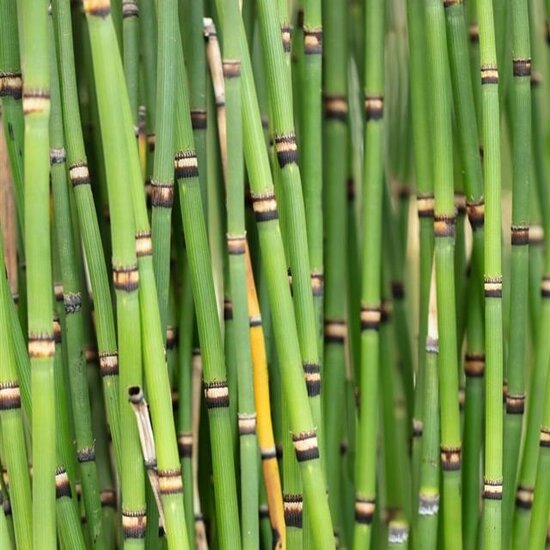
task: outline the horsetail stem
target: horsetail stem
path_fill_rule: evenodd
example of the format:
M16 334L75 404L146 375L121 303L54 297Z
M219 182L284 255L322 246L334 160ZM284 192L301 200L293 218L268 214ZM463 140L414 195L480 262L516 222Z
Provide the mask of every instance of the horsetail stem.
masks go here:
M452 143L449 80L449 68L445 54L447 50L443 5L430 1L426 7L426 23L430 84L440 91L432 97L433 107L432 127L433 135L432 147L434 151L433 172L435 197L434 220L434 244L439 342L439 390L441 426L440 446L443 487L442 491L443 513L442 517L445 546L451 548L460 548L462 544L462 526L460 504L460 486L461 444L458 401L458 380L454 264L455 214L452 163Z
M23 93L23 109L25 121L25 150L33 150L33 155L24 155L25 206L25 240L27 253L28 321L28 351L31 361L31 382L33 406L32 424L33 444L33 547L56 548L55 521L55 447L51 444L55 436L55 398L53 361L55 349L52 321L52 306L50 293L46 289L52 289L50 233L48 205L49 143L48 129L50 108L48 40L48 15L46 1L36 5L31 2L23 2L19 13L21 33L21 59L24 76ZM42 235L42 243L36 238L35 234Z
M361 360L358 382L360 400L359 409L356 466L355 524L353 546L357 549L370 545L372 538L372 524L376 506L376 453L378 406L378 376L380 356L380 342L379 333L382 311L381 295L383 174L382 152L384 124L384 78L383 67L384 45L384 11L382 3L375 0L369 0L365 7L365 62L364 85L365 147L363 181L363 266L361 284Z

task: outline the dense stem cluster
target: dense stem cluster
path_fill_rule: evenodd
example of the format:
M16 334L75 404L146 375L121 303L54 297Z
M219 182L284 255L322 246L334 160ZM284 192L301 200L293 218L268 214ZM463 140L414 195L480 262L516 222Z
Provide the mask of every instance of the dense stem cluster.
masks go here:
M547 87L550 1L520 0L125 0L0 1L0 223L0 374L0 548L5 549L320 549L538 549L550 545L550 212Z

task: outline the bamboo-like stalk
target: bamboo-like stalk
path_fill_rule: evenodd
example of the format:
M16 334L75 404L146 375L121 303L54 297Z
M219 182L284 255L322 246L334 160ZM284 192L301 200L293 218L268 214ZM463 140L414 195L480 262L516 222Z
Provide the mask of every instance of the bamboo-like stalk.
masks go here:
M10 499L13 510L15 541L18 547L32 547L32 524L28 521L32 517L31 486L27 466L27 460L24 433L23 415L21 409L21 397L13 346L13 339L10 328L10 305L11 297L6 276L2 274L0 281L0 411L0 423L4 440L10 443L3 445L3 453L11 483ZM0 236L0 265L4 266L3 240Z
M19 254L24 257L24 194L23 169L23 156L24 124L22 106L22 79L20 62L19 43L17 28L17 5L15 0L5 0L0 5L0 96L2 108L2 120L14 186L15 204L17 217Z
M322 389L323 409L326 436L325 445L327 483L331 513L336 537L341 538L343 529L341 508L342 496L341 480L342 466L340 447L342 432L344 425L341 409L345 401L345 370L346 300L346 264L348 255L346 214L347 204L347 159L349 154L347 84L347 64L348 50L346 42L340 39L347 34L347 15L342 3L326 0L322 5L323 17L323 79L323 107L324 113L322 145L323 149L323 222L325 233L324 263L325 267L324 323L324 365L323 374L325 382Z
M108 88L109 84L120 85L112 68L117 58L122 70L121 58L113 55L117 46L108 3L84 2L84 8L90 33L92 57L108 187L113 251L113 284L116 296L119 360L120 365L119 410L122 437L121 454L123 467L120 473L122 498L122 528L125 545L143 547L146 524L145 495L145 482L139 437L133 413L127 397L127 387L142 385L142 362L140 338L140 305L138 293L140 282L134 239L136 223L132 209L125 199L130 192L127 174L127 146L117 118L122 112L120 101Z
M432 272L429 296L429 306L426 335L424 368L423 401L424 401L423 414L422 458L420 467L417 517L414 542L414 547L420 549L436 548L439 518L439 503L440 499L439 482L440 468L438 448L439 438L439 433L438 363L439 343L435 269L435 265Z
M468 295L468 309L466 333L467 343L464 364L465 384L463 464L462 483L463 542L465 548L477 548L478 530L480 524L479 511L480 480L479 476L483 433L483 388L485 364L483 329L483 302L476 283L472 277L469 282Z
M379 331L382 312L381 294L383 177L384 99L384 6L376 0L369 0L365 6L365 67L363 92L365 104L365 146L362 196L363 200L363 230L361 292L361 359L358 381L360 399L355 479L355 524L353 545L355 549L370 547L372 538L372 526L376 505L376 472L378 409L378 390L380 351Z
M240 11L236 0L226 2L224 16L223 69L226 106L227 127L232 130L227 135L226 187L227 215L227 244L231 295L233 302L233 336L235 340L235 357L238 368L237 372L238 394L238 425L240 449L241 519L242 548L256 548L259 543L259 517L257 513L259 500L259 476L257 456L256 413L255 407L249 325L245 254L246 250L246 240L244 202L244 173L242 127L241 83L240 73L241 43L239 37Z
M524 548L527 542L536 477L536 467L539 443L539 432L543 415L544 388L548 372L548 363L550 356L550 346L544 336L550 328L550 294L547 290L550 273L550 253L549 240L544 238L544 257L543 274L540 283L540 309L535 328L535 354L530 383L527 394L527 411L523 437L524 441L516 493L516 507L512 535L512 548ZM545 236L550 230L550 197L545 182L548 174L544 156L543 120L541 120L542 107L541 103L540 74L536 69L541 66L542 60L538 54L537 41L533 39L532 45L533 67L531 81L532 91L532 139L535 175L535 182L537 187L538 203L542 218ZM531 37L536 37L536 13L534 5L529 8Z
M167 196L173 196L174 176L173 162L175 131L175 102L176 64L173 50L177 34L177 0L170 0L157 5L158 38L157 58L156 123L155 131L156 135L153 170L151 181L151 199L152 209L151 234L153 242L153 262L158 298L162 335L166 333L168 300L170 281L170 248L172 204L163 199Z
M417 207L419 226L419 285L418 354L412 426L412 470L413 502L416 503L419 485L424 413L424 369L426 355L422 342L426 340L430 282L433 252L433 186L429 153L430 146L429 137L428 109L429 103L428 98L429 88L424 77L424 65L426 45L424 38L425 17L421 2L417 0L407 0L407 18L409 42L409 61L414 163L415 171Z
M56 547L55 522L55 447L51 444L55 437L55 398L53 361L55 346L53 337L51 296L49 291L52 287L51 256L48 203L49 193L49 144L48 127L50 110L47 3L23 2L20 7L21 47L21 58L25 81L23 87L23 108L25 120L25 149L28 153L24 158L25 204L25 239L27 255L27 270L29 335L28 349L31 360L31 380L33 407L32 423L33 443L32 455L34 468L33 475L33 547L41 547L47 550Z
M322 73L322 56L323 32L321 12L322 0L305 0L303 8L303 56L301 81L301 138L300 142L301 150L300 168L302 175L304 202L313 295L317 319L317 333L321 338L322 332L324 282L322 197L323 181L323 169L322 156L323 150L322 135L322 103L321 99ZM319 355L323 349L319 347ZM318 340L321 347L322 340Z
M477 9L479 28L482 93L482 138L484 149L484 158L483 162L486 210L485 223L485 261L484 268L486 355L485 453L484 485L483 493L484 503L483 545L488 549L501 547L501 519L503 440L502 386L503 378L502 301L501 234L501 195L499 101L498 71L492 3L485 0L478 0Z
M184 55L188 62L189 87L191 112L194 140L196 147L199 166L206 166L206 140L207 132L206 91L206 64L204 48L203 31L204 0L180 0L179 14L180 18L180 31L184 48ZM203 208L207 211L208 205L207 182L207 173L205 169L199 171L199 178L202 196Z
M120 435L118 409L118 358L112 304L99 226L93 198L83 137L78 101L73 39L72 34L70 4L69 0L55 0L52 5L61 93L65 144L67 156L66 162L77 208L80 231L94 299L95 323L100 369L109 425L112 436L117 467L120 472Z
M245 252L250 339L254 378L254 398L258 421L258 442L262 459L263 478L268 505L268 511L273 537L272 547L279 550L283 550L286 546L286 538L282 494L272 425L268 375L264 333L250 256L249 249L247 243Z
M443 473L442 505L443 539L446 548L462 548L462 525L460 503L461 444L458 399L458 380L454 267L455 210L453 185L451 115L448 62L445 53L447 49L443 5L431 0L426 6L427 47L429 63L430 86L439 92L432 97L433 113L432 124L433 169L435 200L434 222L436 283L437 297L439 341L439 390L441 431L440 442L441 466Z
M519 0L513 3L511 13L513 61L512 104L513 174L513 191L511 241L512 246L510 300L510 343L508 353L507 371L508 391L506 397L506 412L504 428L503 466L502 541L509 541L511 533L515 487L517 475L525 397L525 372L528 318L529 254L529 206L532 159L531 140L532 133L531 122L531 59L528 2Z

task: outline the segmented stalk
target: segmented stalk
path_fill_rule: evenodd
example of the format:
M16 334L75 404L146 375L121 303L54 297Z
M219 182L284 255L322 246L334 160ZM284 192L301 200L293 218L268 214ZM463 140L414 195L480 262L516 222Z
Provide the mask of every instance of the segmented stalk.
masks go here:
M361 288L361 359L358 382L360 400L355 479L356 492L355 499L355 524L353 546L356 550L369 547L372 539L372 524L376 506L376 469L378 414L378 387L380 355L380 344L379 331L382 312L381 293L383 181L384 97L384 4L378 0L368 0L365 6L365 66L364 71L365 145L362 194L363 202L363 238Z
M435 198L434 220L436 289L437 299L439 342L439 389L441 430L440 441L441 465L443 476L442 498L443 504L443 539L446 548L462 548L462 524L460 502L460 483L461 449L460 424L458 401L458 379L454 266L454 248L456 215L454 203L450 90L450 81L443 5L436 1L426 3L426 23L430 84L431 88L438 91L432 99L432 137L433 171Z
M90 33L91 48L108 189L113 253L112 265L113 273L113 284L116 296L118 341L120 368L119 409L122 439L121 452L122 531L125 546L143 548L146 523L144 471L138 432L133 412L128 400L128 387L142 385L142 365L140 331L140 307L138 291L140 283L134 238L136 224L131 206L126 199L131 192L128 180L128 164L127 148L118 118L122 112L118 95L111 92L110 85L120 85L112 68L117 59L121 66L121 58L113 54L117 47L113 24L110 15L110 6L108 2L85 2L84 7Z
M55 448L52 444L55 438L55 395L53 362L55 350L52 322L52 307L50 289L52 288L49 204L49 119L50 109L47 2L24 1L20 6L21 50L22 69L25 76L23 88L23 107L25 123L24 147L27 152L24 159L25 203L25 239L27 255L28 319L28 350L31 361L31 383L33 407L32 423L33 445L32 453L33 473L33 547L40 547L46 550L56 548L55 519Z
M486 202L484 272L486 354L485 455L484 484L483 494L484 502L483 542L485 549L501 548L501 520L503 437L502 385L503 379L502 296L501 239L501 183L498 67L495 43L495 34L492 3L486 0L477 0L477 9L479 28L482 94L482 138L484 149L483 170Z
M508 351L507 373L508 389L506 396L506 412L504 428L504 444L502 524L502 541L509 541L511 533L514 497L523 422L525 395L525 371L528 323L529 249L529 216L530 182L532 173L531 126L531 62L528 0L517 0L512 3L511 21L512 27L513 70L512 93L512 134L513 156L512 224L511 229L512 258L510 296L510 343Z

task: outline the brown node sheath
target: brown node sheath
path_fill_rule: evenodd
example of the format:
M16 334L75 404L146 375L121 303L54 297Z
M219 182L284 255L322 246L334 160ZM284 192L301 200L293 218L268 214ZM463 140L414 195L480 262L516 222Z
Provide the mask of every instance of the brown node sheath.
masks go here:
M153 251L152 245L151 232L147 231L148 232L143 232L137 233L135 237L136 255L139 259L139 257L151 256Z
M465 360L464 369L466 377L484 377L485 361L485 356L483 353L479 354L473 353L466 353Z
M44 113L49 111L50 105L50 95L48 90L23 90L23 112L25 116L28 115Z
M171 325L168 325L166 329L166 348L169 350L174 349L176 345L177 341L177 328Z
M52 165L63 164L66 160L66 153L65 149L62 147L60 148L54 148L50 149L50 164Z
M299 494L283 494L283 503L285 526L301 529L303 525L303 497Z
M475 44L479 43L479 28L477 23L470 23L468 31L469 39L472 44Z
M464 215L466 212L466 199L464 193L458 192L457 191L454 195L454 204L458 215Z
M541 73L537 72L532 72L531 79L530 81L531 87L535 88L539 86L542 82L543 79Z
M16 100L21 99L22 95L22 89L23 85L22 80L22 74L18 71L13 72L0 72L0 97L11 97Z
M441 464L444 471L455 471L460 470L461 466L461 447L447 447L441 446L440 449Z
M403 300L405 296L405 292L404 285L402 281L392 281L391 283L392 295L393 299L396 300Z
M62 333L61 324L58 316L54 316L53 321L53 337L55 344L60 344L62 340Z
M254 214L257 222L264 222L276 219L278 219L278 212L276 199L273 192L261 195L251 193Z
M69 177L71 182L74 187L81 185L90 184L90 177L88 168L87 164L82 162L77 163L73 164L69 167Z
M550 296L550 276L543 276L542 280L541 281L541 296L544 298L549 298Z
M421 420L414 418L412 420L412 434L413 438L415 438L422 437L423 433L423 424L422 420Z
M269 518L269 510L267 505L263 504L259 506L259 518L260 520L264 520Z
M154 133L149 133L147 136L147 143L149 151L149 152L153 152L155 150L156 142L156 134Z
M239 413L238 418L238 428L240 436L252 435L256 434L256 413L249 414L245 414Z
M321 54L323 47L323 32L321 28L311 29L304 28L304 55L310 55Z
M467 202L466 206L467 210L468 218L470 222L473 231L484 226L484 200L482 199L474 202Z
M516 506L521 509L528 510L532 508L534 497L534 488L525 486L519 484L516 493Z
M95 347L91 346L92 347L86 347L84 351L85 359L86 363L88 364L93 363L97 361L98 357L97 349Z
M378 330L380 326L382 318L382 309L380 306L376 307L361 306L360 316L361 330Z
M295 450L297 461L302 462L319 458L319 451L317 438L315 430L303 432L292 434L293 445Z
M283 49L285 53L290 53L291 51L291 33L292 29L291 26L287 25L283 25L282 27L281 25L281 33Z
M481 85L492 84L498 84L499 77L498 72L498 67L490 65L486 65L481 67Z
M181 474L181 470L158 470L159 487L161 495L177 494L183 492L183 483Z
M227 239L228 255L242 255L245 253L246 237L245 235L230 235L228 234L226 238Z
M254 327L258 327L262 326L262 319L261 315L257 314L259 315L250 316L249 319L249 325L251 328Z
M511 225L511 244L514 246L520 245L525 245L529 244L529 226L525 225Z
M100 374L102 377L107 376L117 376L119 372L118 357L118 353L114 352L115 353L101 353L99 356Z
M375 509L375 499L365 499L358 497L355 500L355 522L360 524L369 525L372 523L374 515Z
M531 77L531 59L529 58L523 59L519 58L517 59L513 59L513 75L516 77Z
M502 500L502 496L503 488L502 480L492 480L484 479L484 484L483 491L482 495L484 499L489 500Z
M509 414L520 414L520 415L524 413L525 395L523 394L519 395L515 395L507 394L505 400L506 398L506 412Z
M407 525L402 523L396 523L390 522L389 526L388 539L389 544L402 544L407 542L409 535L409 529Z
M240 77L241 73L241 67L240 60L224 60L222 65L223 69L223 74L224 78L229 79Z
M151 206L155 207L164 208L172 208L173 202L174 191L174 187L172 183L162 183L158 181L151 179L150 183L151 201Z
M17 409L21 408L21 404L20 389L19 384L15 381L0 383L0 411L10 410Z
M128 266L130 267L113 268L113 283L115 290L130 292L137 290L139 287L139 274L137 266Z
M31 359L45 359L53 357L55 353L55 343L53 335L34 335L30 334L28 342L28 352Z
M448 8L456 4L457 5L463 2L461 1L463 0L443 0L443 2L444 8Z
M550 447L550 428L546 427L542 427L540 431L540 435L539 440L540 447Z
M227 381L213 381L204 383L204 393L207 409L229 407L229 393Z
M435 202L433 193L426 195L417 195L417 212L419 218L434 218L434 212Z
M261 452L261 457L262 461L267 460L277 459L278 457L278 453L276 447L271 447L273 448L262 449Z
M287 164L298 163L298 152L296 138L294 132L279 136L275 136L274 140L275 148L279 165L283 169Z
M66 470L61 466L56 469L55 479L56 499L66 497L71 498L72 494L69 479Z
M75 293L68 293L63 295L64 310L66 314L73 314L79 312L81 309L82 303L80 291Z
M191 117L192 127L194 130L201 129L207 129L207 114L206 110L200 109L191 109Z
M193 449L193 435L190 431L186 433L182 433L178 435L178 446L179 454L180 458L191 458Z
M54 294L56 302L62 302L64 299L64 289L62 284L58 282L57 282L55 283L54 284Z
M311 282L312 294L316 297L323 296L324 292L324 277L323 273L317 272L311 272Z
M485 277L484 282L484 294L486 298L502 298L502 277Z
M147 522L146 514L145 510L134 511L122 510L122 530L124 539L132 538L135 539L141 539L145 537L145 534Z
M326 319L324 325L324 337L325 343L329 343L344 344L347 333L347 326L345 320L331 319Z
M123 18L138 17L139 15L139 8L137 2L134 0L123 0L122 5L122 14Z
M364 102L365 116L366 122L373 121L377 121L383 119L384 107L384 100L383 96L366 96Z
M432 516L437 514L439 510L439 503L440 499L439 494L425 494L421 492L419 496L419 506L418 511L420 516Z
M231 300L229 299L224 299L223 310L224 308L224 320L228 321L233 319L233 305Z
M321 386L320 365L312 363L304 363L303 366L304 374L308 396L312 397L320 396Z
M84 11L86 15L95 16L104 18L108 16L111 11L110 4L110 0L83 0L83 5Z
M95 450L93 446L91 447L85 447L77 451L77 459L80 464L91 462L95 461Z
M434 237L439 238L454 237L455 234L456 216L440 215L435 214L434 219Z
M347 196L348 202L353 202L355 199L356 194L355 191L355 182L353 177L349 177L347 180L347 186L346 184L347 190Z
M346 122L348 115L348 106L347 97L343 95L325 95L323 100L324 106L324 115L327 120L336 120Z

